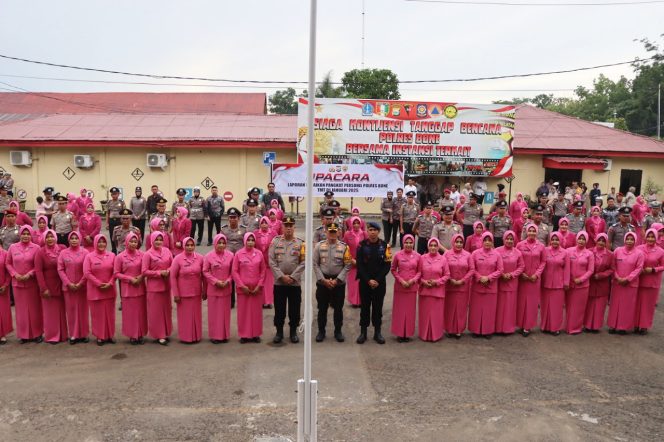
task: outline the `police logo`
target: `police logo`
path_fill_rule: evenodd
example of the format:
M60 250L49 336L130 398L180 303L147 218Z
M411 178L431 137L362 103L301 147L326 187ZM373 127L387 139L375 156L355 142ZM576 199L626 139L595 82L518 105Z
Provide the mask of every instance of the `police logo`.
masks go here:
M424 104L418 104L416 107L416 116L422 118L427 117L428 113L428 110L426 105Z
M374 112L374 108L372 104L369 103L365 103L362 108L362 115L365 116L372 116Z

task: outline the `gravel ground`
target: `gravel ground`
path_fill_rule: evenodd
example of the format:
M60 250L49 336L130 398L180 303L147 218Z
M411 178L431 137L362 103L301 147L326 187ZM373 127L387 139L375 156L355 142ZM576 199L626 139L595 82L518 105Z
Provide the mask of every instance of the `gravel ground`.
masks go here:
M347 339L342 345L329 339L313 346L313 377L319 381L319 440L324 441L399 441L412 440L655 441L664 440L664 314L658 311L654 330L648 336L586 335L553 337L536 332L527 338L516 336L476 340L466 335L459 341L445 339L437 343L413 342L401 345L391 336L383 347L370 340L362 346L353 343L358 331L359 311L346 307L344 331ZM68 345L18 344L13 334L0 351L0 440L61 441L199 440L212 441L296 440L296 380L302 376L303 344L271 344L273 310L265 310L263 343L241 345L237 339L219 346L207 342L186 346L175 341L167 348L151 343L134 347L121 337L116 345L98 347L93 344ZM389 294L384 311L386 338L389 334L391 299Z

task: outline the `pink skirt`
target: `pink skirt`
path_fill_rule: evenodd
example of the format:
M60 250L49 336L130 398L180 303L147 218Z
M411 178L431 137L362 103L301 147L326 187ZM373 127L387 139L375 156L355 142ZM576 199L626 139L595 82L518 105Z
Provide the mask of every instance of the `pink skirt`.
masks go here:
M347 296L348 302L352 305L360 305L361 303L359 289L359 280L356 279L357 273L357 268L352 266L347 275L346 283L347 289ZM415 332L413 331L411 335Z
M659 296L659 288L641 287L638 290L637 297L635 319L635 327L645 329L649 329L652 327L655 311Z
M43 317L41 299L38 288L35 284L34 287L23 288L13 287L15 304L16 326L16 334L18 339L34 339L43 335Z
M607 322L608 326L613 329L622 330L630 330L634 328L635 315L636 309L636 303L638 287L629 287L621 286L616 283L612 283L611 300Z
M497 297L496 314L496 333L502 333L509 334L514 333L516 326L517 293L515 290L511 291L503 291L499 290Z
M13 324L11 308L10 295L10 290L9 285L4 292L0 294L0 337L4 337L13 331Z
M90 308L92 327L92 333L98 340L109 340L114 338L115 334L115 298L107 298L109 299L93 300L87 300Z
M601 296L589 297L585 312L584 323L584 328L591 330L599 330L603 327L606 308L608 301L608 292L606 296Z
M147 292L148 331L150 336L154 339L164 339L170 336L172 332L172 309L171 298L168 291L160 292Z
M448 333L455 334L461 334L466 330L467 324L468 307L469 299L469 290L465 290L460 292L454 291L447 291L445 298L444 316L445 318L445 329Z
M444 334L445 314L445 298L430 296L418 296L419 303L418 332L419 338L424 341L436 342L442 338Z
M497 293L478 293L473 289L470 298L468 328L472 333L482 335L492 335L495 331L495 323L497 299Z
M44 340L47 342L61 342L66 341L68 336L66 315L65 300L63 296L52 296L48 298L41 297L43 315L44 333Z
M238 290L237 295L237 316L238 336L241 338L253 338L262 336L263 327L262 306L263 294L259 293L252 295L245 295L242 290Z
M417 298L417 291L408 291L400 289L396 286L399 282L395 282L393 301L391 327L392 334L398 337L410 337L414 335L415 331L416 310Z
M566 331L570 334L579 333L583 331L583 328L585 312L588 301L589 287L583 288L576 288L568 290L565 296L566 326Z
M122 298L122 334L131 339L137 339L146 336L148 332L147 307L147 301L146 296L138 296L136 297L128 297Z
M89 310L86 289L84 284L78 291L64 291L65 303L69 334L70 338L77 339L86 338L89 334L90 329L89 322Z
M541 307L541 319L540 330L551 332L556 332L560 331L563 325L563 314L565 298L565 293L564 289L552 289L542 288L541 293L541 299L540 303Z
M539 279L535 282L520 280L517 295L517 302L516 325L518 329L530 330L537 326L538 311L541 289L541 279Z
M208 296L207 302L208 308L208 330L209 338L215 340L226 340L230 338L231 310L231 296Z
M266 275L265 277L263 289L264 293L264 299L263 303L266 304L270 304L270 305L274 304L274 276L269 267L268 267L266 271Z
M181 297L180 302L176 304L177 308L178 334L180 341L189 343L198 342L202 339L202 298L199 296Z

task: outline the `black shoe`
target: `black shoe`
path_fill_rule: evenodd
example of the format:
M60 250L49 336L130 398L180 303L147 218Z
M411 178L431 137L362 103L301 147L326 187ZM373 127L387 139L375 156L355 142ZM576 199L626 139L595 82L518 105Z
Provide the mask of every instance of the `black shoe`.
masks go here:
M640 330L639 328L638 334L641 335L647 335L648 333L648 329L642 328Z
M480 338L481 336L481 335L474 333L472 333L472 337L475 338Z
M116 344L116 342L113 338L109 338L111 339L106 340L107 343L112 344Z
M221 342L220 340L212 339L210 341L211 343L217 345L215 344L220 344Z
M523 337L527 337L529 336L531 332L530 330L525 330L525 329L521 331L521 333Z
M290 339L291 343L299 343L299 338L297 334L297 330L296 327L291 327L290 332Z
M76 341L83 343L89 343L90 341L88 337L84 337L86 338L80 338Z
M138 345L138 340L134 338L130 338L130 344L134 346L137 345Z
M610 328L609 327L608 333L611 334L616 334L616 329Z
M554 336L558 336L560 335L560 331L556 331L554 332L550 332L550 334Z
M98 339L97 338L96 342L98 346L102 346L105 345L106 342L104 340Z
M282 342L283 340L283 332L277 332L273 339L273 343L278 344Z
M325 340L326 334L324 330L320 330L315 339L317 343L318 342L321 342Z
M376 327L373 338L376 343L383 345L381 344L385 344L386 341L385 340L381 333L380 329Z
M1 339L0 337L0 345L4 345L7 344L8 341L7 341L6 337L2 337Z
M75 345L78 341L77 339L70 337L68 340L69 344L71 345Z
M492 338L492 335L490 334L485 334L487 335L483 335L482 337L488 340Z
M20 344L25 344L31 341L28 339L21 339L19 340Z
M145 343L145 341L143 337L139 337L137 340L139 345L144 345Z
M159 338L158 343L163 346L168 346L169 342L167 339L160 339Z
M207 245L208 246L212 246L212 242L208 242Z
M202 241L200 240L195 243L197 244L195 245L200 246Z
M335 340L340 343L345 341L345 338L341 331L339 330L340 331L335 331L334 334Z
M44 339L43 340L43 336L40 336L34 339L35 344L36 343L42 343Z
M240 343L243 344L250 342L251 342L251 339L249 338L240 338Z
M367 338L367 328L365 327L361 327L361 332L356 341L357 344L363 344L366 342Z
M46 341L51 345L55 345L59 344L59 341Z
M625 330L619 330L616 332L620 335L627 335L627 331Z
M252 341L255 343L259 343L261 342L261 338L259 337L256 337L252 338Z

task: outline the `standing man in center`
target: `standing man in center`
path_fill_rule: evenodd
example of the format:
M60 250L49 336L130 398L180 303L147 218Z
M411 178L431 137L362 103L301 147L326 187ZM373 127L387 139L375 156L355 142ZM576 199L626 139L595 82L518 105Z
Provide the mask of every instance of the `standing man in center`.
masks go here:
M208 197L206 201L206 210L208 221L208 241L207 245L211 247L213 236L212 237L213 224L216 229L216 234L221 233L221 218L225 210L224 202L223 198L218 195L218 186L211 186L211 196Z
M370 320L374 327L374 340L380 344L384 344L385 340L381 333L383 303L386 291L386 276L390 272L392 256L390 246L384 241L379 238L380 224L373 222L369 222L367 227L368 233L368 238L360 243L356 256L358 277L360 284L361 311L360 316L361 332L357 339L357 344L363 344L367 338L367 330Z
M187 203L187 207L189 211L189 217L192 221L192 225L190 235L191 238L195 238L196 229L198 231L198 236L196 240L196 245L200 246L202 241L205 219L207 215L206 208L206 201L200 195L200 187L197 186L193 188L193 196Z
M474 223L481 220L483 216L483 210L481 205L479 202L479 196L472 192L469 197L469 201L459 208L458 212L463 215L463 231L464 239L474 234Z
M145 238L145 227L148 211L147 201L142 195L142 189L139 185L135 189L135 196L131 198L129 208L133 214L132 219L132 225L140 230L140 238Z
M387 192L386 198L383 198L381 202L381 217L383 225L384 234L384 238L386 242L391 243L391 246L394 247L396 240L396 230L394 227L395 225L393 213L394 213L394 202L393 193L391 190Z
M125 204L123 200L119 198L120 191L117 187L113 187L110 189L111 199L107 202L106 213L106 219L109 235L111 237L116 226L121 225L121 217L120 212L125 209ZM117 254L116 244L112 242L112 253Z

